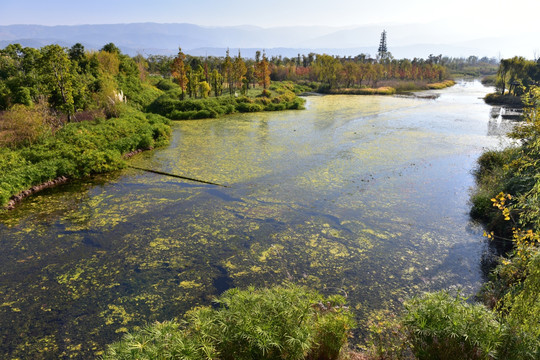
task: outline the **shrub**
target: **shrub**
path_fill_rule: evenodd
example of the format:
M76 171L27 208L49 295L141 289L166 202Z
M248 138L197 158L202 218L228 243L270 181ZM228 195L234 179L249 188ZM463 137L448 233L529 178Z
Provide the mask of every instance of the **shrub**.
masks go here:
M174 88L168 91L153 101L147 108L148 111L165 116L171 119L178 120L212 118L216 118L222 115L230 114L238 112L248 112L271 111L294 109L303 109L304 100L296 97L295 93L289 89L295 89L294 84L285 83L274 87L279 94L279 96L272 97L272 92L266 90L260 95L254 98L245 96L235 97L225 96L214 98L179 100L179 94L178 89Z
M505 314L508 325L508 329L506 333L504 352L507 357L512 356L516 358L531 359L536 359L540 358L540 300L539 296L540 292L540 252L536 246L529 249L532 252L525 266L524 276L525 278L522 283L515 284L516 289L508 292L503 300L504 305L501 310ZM518 259L512 259L513 262ZM508 266L503 263L503 266Z
M428 89L442 89L455 85L455 82L452 80L446 80L442 82L434 83L427 84Z
M485 96L484 99L487 104L508 105L518 107L523 105L523 103L520 97L519 96L515 96L508 94L503 95L496 93L490 93Z
M265 106L264 105L264 110L267 111L279 111L286 110L287 108L287 104L283 103L276 104L274 103L270 103Z
M109 346L104 359L145 359L168 358L199 359L218 359L222 360L235 359L337 359L340 353L345 346L350 329L353 324L351 313L343 305L344 301L342 297L336 296L326 299L317 293L295 285L289 285L257 290L251 287L246 290L233 289L226 292L217 301L217 308L204 307L194 309L188 312L182 325L174 322L156 323L134 334L128 334L119 342Z
M296 98L291 102L289 102L287 108L291 110L300 110L305 109L304 104L305 104L305 100L300 98Z
M340 89L333 90L329 89L319 89L319 92L334 94L362 95L392 95L396 93L396 89L392 87L380 87L378 88L362 88Z
M316 333L315 339L316 349L308 356L312 359L338 359L345 348L343 344L347 344L347 339L354 324L352 317L350 312L344 308L345 300L342 296L330 296L325 305L318 303L318 312L316 312L316 323L315 321Z
M242 113L249 112L258 112L263 110L263 109L262 105L256 103L252 103L240 102L236 107L236 109L240 112L244 112Z
M38 141L48 134L51 130L49 124L51 117L44 105L38 104L32 107L16 104L10 110L3 112L0 118L0 146L15 147L29 145Z
M414 354L420 360L427 359L446 359L450 360L465 359L495 359L501 344L502 334L502 327L496 319L494 314L481 304L469 304L460 296L452 297L446 290L410 299L405 305L406 310L403 319Z
M478 165L474 172L477 184L475 191L471 194L471 201L472 205L470 214L473 218L483 220L487 225L488 231L497 231L501 234L509 235L510 230L509 223L505 222L499 211L493 207L492 198L502 191L507 191L510 183L512 174L505 165L511 163L516 155L515 149L510 148L500 151L487 151L480 156L478 160Z
M134 359L143 360L166 359L200 360L213 358L215 351L210 344L204 339L191 337L185 332L180 329L178 323L166 321L162 323L158 322L152 325L146 326L135 334L127 334L122 341L109 346L104 359Z
M165 91L166 91L179 88L179 86L171 81L170 79L160 79L156 84L155 86L159 89Z
M63 128L43 139L38 143L17 149L0 148L0 206L6 204L10 196L36 185L60 176L76 178L87 176L91 174L107 172L118 169L124 166L122 154L137 149L144 149L152 146L166 144L170 133L169 120L159 115L151 115L147 116L129 107L120 106L121 116L117 118L66 124Z
M265 97L270 98L271 96L271 92L269 90L265 89L264 89L260 95L261 97Z

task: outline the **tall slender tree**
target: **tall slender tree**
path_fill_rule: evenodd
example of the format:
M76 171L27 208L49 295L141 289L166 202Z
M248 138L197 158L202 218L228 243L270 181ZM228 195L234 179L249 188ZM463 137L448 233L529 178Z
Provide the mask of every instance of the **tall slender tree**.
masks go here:
M219 73L217 69L213 69L211 73L210 74L210 78L211 86L214 92L214 96L217 97L221 94L223 79L222 75Z
M241 56L240 50L239 49L238 56L234 59L233 66L233 76L234 78L235 88L241 88L243 85L245 77L247 70L247 68Z
M74 112L73 86L72 82L73 78L71 62L68 55L60 45L47 45L41 49L43 65L42 70L45 79L51 92L51 103L67 115L69 123Z
M380 44L378 50L378 56L379 60L383 60L387 59L388 55L387 42L386 36L387 34L386 30L383 30L383 31L381 34Z
M185 62L186 56L182 51L180 47L177 57L173 61L171 65L171 74L180 87L181 89L181 99L184 100L184 93L187 87L188 80Z
M256 76L260 85L264 87L263 88L265 91L270 84L270 76L269 65L265 52L263 51L262 61L261 59L256 65Z

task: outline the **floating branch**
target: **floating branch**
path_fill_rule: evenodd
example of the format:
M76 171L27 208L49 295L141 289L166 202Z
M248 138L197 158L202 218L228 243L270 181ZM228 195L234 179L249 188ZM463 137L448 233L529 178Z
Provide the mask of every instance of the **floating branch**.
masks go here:
M128 165L131 168L148 172L163 175L181 179L197 182L207 184L223 187L228 187L225 185L219 184L202 180L197 179L178 175L173 174L160 171L142 168L134 166Z

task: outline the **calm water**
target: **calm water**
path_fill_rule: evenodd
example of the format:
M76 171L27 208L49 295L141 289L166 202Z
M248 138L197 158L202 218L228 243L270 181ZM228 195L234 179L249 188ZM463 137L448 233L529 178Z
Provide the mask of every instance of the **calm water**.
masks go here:
M469 294L476 292L482 280L481 258L487 247L480 228L469 220L469 190L474 184L471 171L484 147L496 148L509 125L496 108L485 105L480 98L491 90L476 82L462 82L449 89L432 92L441 95L435 100L406 97L329 96L308 98L306 111L238 115L216 120L188 121L175 124L170 147L142 154L130 161L132 165L220 183L228 187L205 185L131 169L113 175L69 184L34 196L9 213L0 214L0 357L32 358L87 357L100 353L104 345L146 322L174 318L195 305L209 304L212 298L229 287L277 284L287 280L308 285L324 293L345 292L360 321L372 310L386 306L398 306L403 299L426 290L459 287Z

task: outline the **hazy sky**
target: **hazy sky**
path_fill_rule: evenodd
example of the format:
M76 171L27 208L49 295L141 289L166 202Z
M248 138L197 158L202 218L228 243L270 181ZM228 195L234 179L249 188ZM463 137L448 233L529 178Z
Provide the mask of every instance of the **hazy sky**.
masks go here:
M312 25L343 26L382 23L411 23L439 21L452 25L455 30L473 32L478 35L483 35L491 32L497 34L507 31L513 32L518 27L540 34L537 17L540 12L540 0L454 0L450 1L432 0L298 0L272 0L268 1L236 0L96 0L89 1L69 0L0 0L0 25L21 24L63 25L86 24L102 24L140 22L184 22L202 25L242 25L247 24L268 27L294 25Z
M376 25L382 28L402 24L407 25L403 32L396 34L395 29L390 35L390 42L395 46L417 44L426 48L425 44L443 44L460 46L469 50L459 50L459 54L466 53L487 54L491 56L507 56L520 55L535 59L540 53L540 27L538 19L540 12L540 0L323 0L175 0L0 0L0 25L25 24L57 25L110 24L141 22L174 23L189 23L206 26L256 25L262 27L310 25L337 27L352 27L366 25ZM377 44L377 37L372 36L370 42L359 38L357 43L351 38L349 42L364 46ZM450 48L430 50L431 51L451 51Z

